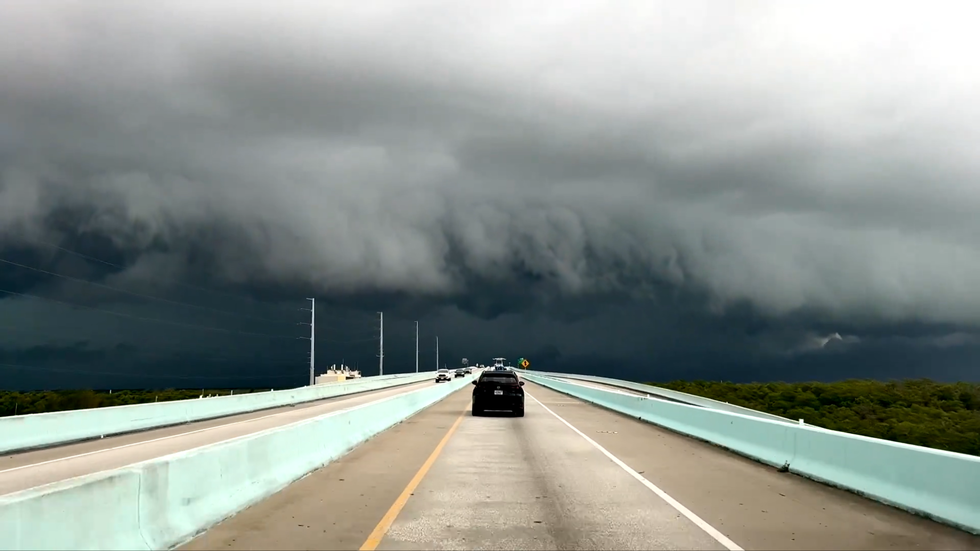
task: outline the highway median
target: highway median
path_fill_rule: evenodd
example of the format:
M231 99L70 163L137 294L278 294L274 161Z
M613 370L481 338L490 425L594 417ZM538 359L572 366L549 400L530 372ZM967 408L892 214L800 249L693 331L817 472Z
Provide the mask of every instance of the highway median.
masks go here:
M147 430L326 399L405 385L429 379L434 375L429 372L358 378L346 381L275 391L155 403L149 403L14 416L0 418L0 453L9 453L60 445L97 438Z
M0 549L168 549L183 544L220 521L286 487L290 483L339 458L364 441L415 414L469 384L469 377L412 391L327 414L301 422L150 460L112 471L85 476L0 497Z

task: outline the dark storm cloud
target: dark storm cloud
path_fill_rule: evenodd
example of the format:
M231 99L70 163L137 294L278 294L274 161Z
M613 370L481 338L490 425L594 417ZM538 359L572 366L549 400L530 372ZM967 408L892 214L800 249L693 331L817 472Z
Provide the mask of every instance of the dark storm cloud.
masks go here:
M980 74L968 52L978 49L966 3L923 11L884 3L795 5L773 2L638 2L630 6L578 1L529 8L519 3L377 2L362 8L340 2L260 4L176 1L133 4L17 1L0 6L0 245L5 257L146 293L175 293L146 283L153 277L225 288L250 296L293 301L315 294L337 306L395 310L407 322L424 314L488 332L503 347L506 323L518 323L528 338L525 347L562 360L618 348L605 357L620 363L657 353L673 362L688 351L703 364L723 357L792 362L838 345L854 348L889 338L967 346L980 320L980 228L975 94ZM115 269L24 245L23 239L56 243L126 267ZM47 281L46 295L97 305L101 291ZM0 274L8 290L24 290L35 284L5 267Z

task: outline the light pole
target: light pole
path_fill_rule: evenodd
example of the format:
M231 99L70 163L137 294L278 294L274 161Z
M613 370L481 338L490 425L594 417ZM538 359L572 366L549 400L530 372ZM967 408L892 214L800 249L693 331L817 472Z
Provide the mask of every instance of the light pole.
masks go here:
M303 309L311 312L311 321L310 323L311 331L309 339L310 341L310 354L309 377L309 385L312 386L315 384L315 298L308 298L311 302L311 309Z
M415 347L415 361L416 373L420 372L419 371L419 323L417 320L415 323L416 332Z
M384 355L383 348L383 312L378 312L380 317L380 330L379 353L379 376L383 375L383 359Z

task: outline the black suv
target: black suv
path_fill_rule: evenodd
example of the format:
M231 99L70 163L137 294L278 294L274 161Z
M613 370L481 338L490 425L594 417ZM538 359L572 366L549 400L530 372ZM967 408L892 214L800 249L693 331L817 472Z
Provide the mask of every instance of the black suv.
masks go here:
M511 411L515 416L524 417L524 400L525 394L523 389L524 383L513 371L484 371L478 379L472 383L475 387L472 396L472 414L476 416L481 415L490 410L502 410Z

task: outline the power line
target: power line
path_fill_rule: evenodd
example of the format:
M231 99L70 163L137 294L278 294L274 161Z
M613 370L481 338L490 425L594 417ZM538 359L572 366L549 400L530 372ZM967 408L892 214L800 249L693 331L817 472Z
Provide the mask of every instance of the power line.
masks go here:
M97 330L95 335L88 333L82 333L74 335L67 335L63 332L59 333L55 333L21 325L0 324L0 328L8 332L20 333L34 335L51 337L52 340L59 337L62 342L71 339L77 339L86 340L106 335L114 337L118 337L119 333L117 329L103 325L96 325L94 328L90 326L88 328ZM180 344L186 340L168 339L161 340L154 338L153 344L164 344L169 343ZM221 357L228 358L228 361L241 361L242 356L235 357L229 356L208 356L211 357ZM120 345L126 342L120 339ZM145 340L140 344L145 346Z
M145 350L141 349L129 349L106 348L102 349L84 349L79 351L83 353L101 354L109 358L130 359L136 360L145 358L156 359L165 359L177 362L198 362L215 364L228 363L241 364L245 362L254 365L280 366L287 365L303 365L307 360L304 356L299 356L292 358L258 358L248 355L237 356L219 355L212 354L205 350L198 354L176 353L172 351L156 349ZM16 351L10 353L17 355ZM6 328L10 326L0 326ZM0 356L4 355L0 351Z
M341 338L337 342L344 342L351 339L356 340L363 338L359 335L373 335L369 338L377 338L378 333L376 324L378 320L374 319L369 323L362 322L356 323L347 322L335 318L331 319L318 319L316 323L332 335L339 334L342 336L349 336L349 339ZM323 310L322 305L317 309Z
M290 359L259 359L243 357L235 358L218 357L203 355L190 357L160 352L146 353L118 354L108 349L104 355L111 359L118 361L156 359L169 361L175 363L187 363L196 362L212 364L232 364L239 366L246 362L250 365L275 367L292 365L301 366L306 364L306 359L302 357ZM97 355L104 351L93 350L88 352ZM16 352L7 355L17 356ZM106 358L95 358L100 360ZM0 357L5 355L0 353Z
M86 370L82 369L58 368L7 363L0 362L0 367L13 369L34 370L90 375L105 375L129 377L136 377L166 379L197 380L217 380L240 379L248 380L298 378L297 375L284 374L280 375L242 376L182 376L161 374L129 373Z
M72 303L56 299L30 294L0 289L0 293L27 298L31 298L66 305L75 308L79 308L101 313L125 318L158 323L201 330L260 337L274 339L295 339L295 336L275 335L261 333L240 331L171 321L157 318L150 318L122 313L90 306Z
M89 281L27 265L0 258L0 263L3 263L76 282L85 284L104 289L138 297L145 298L175 305L198 309L231 316L255 319L269 323L283 324L288 323L295 323L282 320L274 320L267 318L236 313L169 299L122 289L112 286Z
M224 297L247 301L266 307L293 311L290 307L259 300L251 297L218 291L179 281L175 279L149 275L144 278L149 281L167 282L174 285ZM20 241L28 243L47 247L94 262L122 270L127 270L125 266L63 247L49 242L19 236ZM357 316L362 318L359 322L343 321L335 319L320 319L320 325L340 324L332 329L340 331L355 329L362 324L365 329L374 324L374 320L368 318L368 314L363 312L356 312ZM82 282L94 285L100 285L116 290L149 298L197 308L208 308L201 306L137 293L102 284L81 280ZM221 313L277 323L288 324L293 322L229 312L210 309ZM44 272L43 269L23 265L19 265L26 268ZM62 276L55 274L61 277L71 278L69 276Z
M0 293L11 296L38 300L126 319L162 324L187 329L270 339L293 340L301 337L240 330L173 321L156 317L131 314L39 295L0 288ZM220 309L135 291L89 280L6 259L0 258L1 263L105 290L159 302L238 318L278 324L295 324L294 322L228 311ZM354 335L368 329L369 320L352 321L335 319L316 320L322 324L335 326L331 334L340 333L339 338L316 338L315 332L311 330L309 359L312 372L316 341L338 345L359 345L379 340L379 371L383 374L383 316L379 334L361 338ZM145 358L180 358L181 354L174 354L156 347L146 350L133 347L123 351L113 348L91 352L115 355L120 354L127 360L137 360ZM20 369L38 369L57 372L83 373L135 377L169 378L171 375L140 375L126 373L45 367L6 363L1 366ZM203 292L235 298L279 308L285 307L261 302L253 298L224 293L164 278L147 277L146 280L164 280L179 286L195 289ZM49 243L40 243L46 246L90 261L125 270L124 266ZM193 354L189 361L214 362L241 362L242 358L217 355ZM292 364L298 360L284 359L280 360L266 359L260 362L266 364ZM172 376L177 379L213 379L228 378L223 376L209 377ZM27 327L20 326L11 328L17 331L40 333ZM149 341L159 345L161 339L154 338ZM343 338L344 334L352 334L352 338ZM395 340L399 342L403 336L397 335ZM293 375L268 377L293 377ZM102 329L106 325L96 325ZM264 378L260 376L244 378Z
M360 339L346 339L348 340L337 339L317 338L316 342L320 343L341 344L357 344L371 342L378 340L378 336L369 337Z
M149 276L145 279L169 283L174 285L197 290L203 292L225 297L254 302L265 306L286 309L289 307L276 304L271 304L267 302L258 300L252 297L222 292L178 281L172 278L165 278L158 276ZM19 239L24 242L49 247L78 257L122 270L129 269L125 266L108 261L93 256L74 251L52 243L20 237Z

